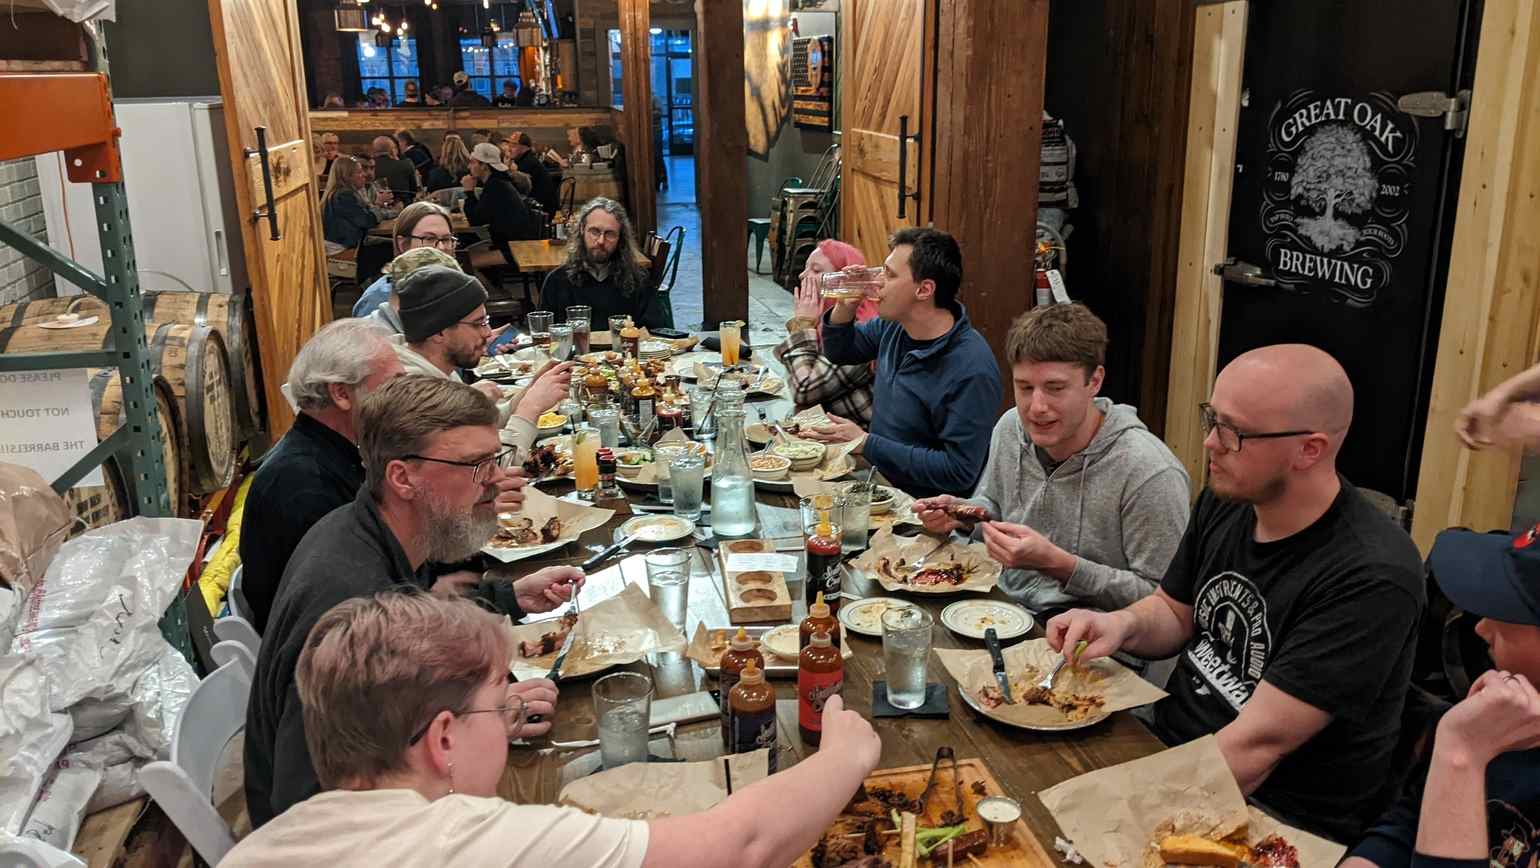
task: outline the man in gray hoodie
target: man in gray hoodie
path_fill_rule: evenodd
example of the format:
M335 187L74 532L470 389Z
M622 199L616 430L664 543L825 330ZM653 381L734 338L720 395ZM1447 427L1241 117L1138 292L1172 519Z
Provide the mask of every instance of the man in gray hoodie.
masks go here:
M1082 304L1042 306L1018 317L1007 338L1007 358L1011 365L1016 409L1005 413L994 426L987 464L973 497L964 501L945 495L918 501L914 508L927 529L940 534L962 529L985 542L990 556L1005 566L1000 586L1012 598L1038 613L1081 605L1114 611L1153 593L1177 549L1190 514L1189 480L1183 467L1167 447L1138 418L1135 408L1096 396L1103 381L1107 331L1104 323Z

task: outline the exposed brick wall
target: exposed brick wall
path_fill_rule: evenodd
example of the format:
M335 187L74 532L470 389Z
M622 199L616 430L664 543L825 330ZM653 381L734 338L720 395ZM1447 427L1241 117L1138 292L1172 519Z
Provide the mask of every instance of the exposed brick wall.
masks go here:
M26 231L39 240L46 241L46 226L34 161L30 157L17 160L0 162L0 218L10 225ZM0 244L0 304L50 297L56 294L52 272L9 246Z

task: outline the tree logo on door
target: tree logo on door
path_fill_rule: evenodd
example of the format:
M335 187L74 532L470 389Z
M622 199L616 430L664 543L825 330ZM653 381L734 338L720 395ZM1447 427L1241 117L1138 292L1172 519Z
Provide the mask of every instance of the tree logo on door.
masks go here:
M1417 127L1398 112L1390 95L1377 92L1365 98L1325 96L1303 89L1276 105L1269 122L1268 164L1263 182L1260 219L1267 236L1266 251L1269 264L1280 285L1302 292L1319 286L1353 307L1370 306L1392 277L1394 261L1406 247L1411 175L1417 144Z

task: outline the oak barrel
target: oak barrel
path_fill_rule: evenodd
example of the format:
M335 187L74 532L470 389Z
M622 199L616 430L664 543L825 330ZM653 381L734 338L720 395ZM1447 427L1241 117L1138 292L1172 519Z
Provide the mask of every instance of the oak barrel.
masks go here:
M115 455L109 457L102 466L104 486L76 486L65 495L87 527L97 527L136 515L132 482ZM175 420L174 396L171 387L163 377L155 377L151 386L156 406L156 417L162 439L167 488L173 515L183 508L181 490L181 446ZM99 441L108 437L126 422L119 372L116 368L89 369L88 381Z
M148 291L143 294L143 314L145 322L159 324L174 322L206 325L219 333L227 351L236 422L242 434L250 436L263 428L263 392L254 320L249 307L249 296L244 293L231 294L214 292Z
M0 328L6 328L53 319L62 313L75 313L82 318L95 315L106 319L109 315L106 304L90 294L40 299L0 306Z

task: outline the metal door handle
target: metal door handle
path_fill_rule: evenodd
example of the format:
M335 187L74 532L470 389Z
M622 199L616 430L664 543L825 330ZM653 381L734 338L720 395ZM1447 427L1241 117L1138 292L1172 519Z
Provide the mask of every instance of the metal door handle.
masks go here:
M256 126L254 130L257 138L257 149L244 149L246 156L258 155L262 171L264 192L266 199L266 207L254 209L252 216L254 220L259 221L265 217L270 223L270 240L277 241L282 238L279 226L273 189L272 174L266 137L267 131L265 126Z
M1278 287L1278 281L1266 275L1261 267L1247 262L1238 261L1233 257L1229 257L1224 262L1213 265L1213 272L1222 277L1226 281L1254 287Z
M906 218L906 199L913 198L918 202L920 195L918 191L912 192L907 191L907 151L908 143L912 138L918 153L920 146L920 137L918 133L912 135L908 132L909 128L909 115L901 115L899 119L899 144L898 167L898 200L897 217Z

